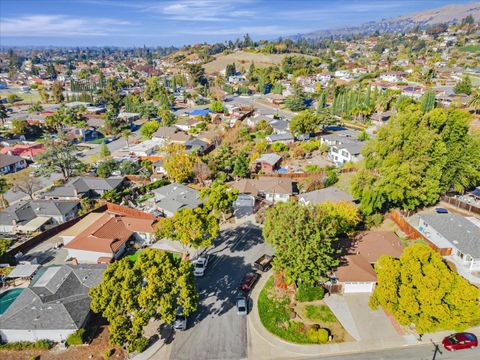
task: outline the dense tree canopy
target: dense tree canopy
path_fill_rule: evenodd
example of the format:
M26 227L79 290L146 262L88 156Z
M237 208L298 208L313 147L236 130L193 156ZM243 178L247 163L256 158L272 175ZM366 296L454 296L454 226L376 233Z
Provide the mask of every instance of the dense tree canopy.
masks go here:
M164 162L164 167L167 172L167 175L170 180L176 182L185 182L193 176L193 166L195 162L194 158L186 152L184 146L176 144L172 144L167 147L167 152L168 156Z
M293 201L285 203L278 203L273 207L267 210L266 218L263 229L263 235L265 239L275 250L275 257L273 263L275 271L282 274L289 283L301 283L312 284L324 277L331 269L339 264L338 251L334 246L334 242L340 234L351 231L355 227L359 220L355 207L345 205L329 204L319 207L305 206Z
M193 248L195 249L209 247L219 232L219 228L218 221L214 214L205 209L200 208L190 209L186 208L176 212L173 217L161 219L158 225L157 238L168 238L180 242L186 248Z
M411 210L417 207L435 203L443 193L449 190L460 191L477 183L480 179L480 139L468 133L470 116L467 112L456 109L434 109L424 115L418 105L411 105L391 120L389 124L380 128L376 138L368 142L363 151L366 163L353 180L353 193L360 201L360 206L364 213L368 214L394 207L399 207L405 210Z
M203 189L200 193L200 197L205 200L204 207L209 210L214 212L216 215L223 214L230 212L234 203L238 196L238 189L231 189L227 184L221 184L214 182L211 186Z
M174 323L177 306L182 306L184 315L190 314L197 309L198 297L194 282L191 262L174 257L169 253L154 249L146 249L140 253L139 257L134 261L124 258L109 265L103 276L102 282L90 290L91 308L95 313L99 313L110 322L110 339L112 343L121 346L127 345L129 351L139 348L138 343L144 343L143 329L152 318L162 320L169 324Z
M423 244L415 244L405 249L399 260L383 255L376 264L375 269L377 273L378 283L370 300L370 306L375 310L379 305L386 311L394 315L401 325L415 324L417 332L421 334L443 330L452 330L461 331L480 323L480 305L478 301L480 294L479 289L472 285L466 280L456 273L451 271L444 262L441 256Z

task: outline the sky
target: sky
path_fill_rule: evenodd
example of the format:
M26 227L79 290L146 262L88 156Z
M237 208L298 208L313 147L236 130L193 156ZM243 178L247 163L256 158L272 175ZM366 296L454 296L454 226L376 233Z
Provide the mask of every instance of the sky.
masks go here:
M252 0L66 0L0 0L0 46L117 46L130 47L151 46L177 46L205 42L219 42L240 38L247 33L255 40L270 39L318 30L358 25L368 21L392 17L438 7L453 3L464 3L469 1L454 0Z

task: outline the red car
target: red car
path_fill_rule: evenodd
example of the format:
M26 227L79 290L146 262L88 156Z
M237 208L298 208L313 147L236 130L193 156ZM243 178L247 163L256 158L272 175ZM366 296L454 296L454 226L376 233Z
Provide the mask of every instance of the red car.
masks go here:
M470 333L462 332L464 333L456 333L444 338L442 342L445 349L449 351L453 351L458 350L465 349L469 348L472 349L478 346L478 342L477 338L474 334Z
M249 272L244 276L240 285L240 290L247 292L249 292L253 287L256 282L259 278L260 276L258 273L254 272Z

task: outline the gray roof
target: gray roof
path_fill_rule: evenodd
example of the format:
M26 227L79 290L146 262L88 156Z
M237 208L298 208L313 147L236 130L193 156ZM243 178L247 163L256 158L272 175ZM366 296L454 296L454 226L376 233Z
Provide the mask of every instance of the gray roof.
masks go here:
M179 131L176 127L171 126L167 127L163 126L161 127L159 127L157 131L154 133L152 137L156 138L167 139L171 137L174 134Z
M12 225L14 220L19 226L37 217L35 213L28 203L24 202L19 202L1 211L0 212L0 225Z
M44 268L39 271L28 288L23 291L0 317L0 329L33 330L51 330L78 329L83 326L90 312L90 299L88 295L88 290L101 282L103 273L106 265L90 264L82 264L80 265L63 265Z
M0 168L1 168L15 164L19 162L23 162L25 161L22 157L14 155L8 155L0 154Z
M78 207L79 201L46 200L45 200L36 200L32 201L21 201L7 208L0 212L0 224L5 225L12 225L14 220L17 225L21 225L39 216L63 216L67 214L76 207Z
M269 164L273 166L277 164L282 158L280 155L274 153L271 153L267 154L262 154L257 160L256 158L256 163L265 163Z
M348 150L351 155L356 155L360 154L362 149L365 145L365 143L363 142L354 142L350 143L346 143L341 145L336 145L338 149L344 149Z
M423 214L419 217L426 223L433 228L456 248L465 254L469 254L476 259L480 258L480 228L464 217L456 214L449 213L447 214Z
M314 205L320 204L328 201L332 202L347 201L353 202L353 197L349 194L336 188L332 187L326 188L309 192L299 195L300 200L302 200L307 203Z
M277 141L288 140L293 140L293 137L291 133L283 133L281 134L272 134L267 136L267 140L268 139L273 142Z
M83 177L78 177L70 179L65 185L57 187L50 191L44 194L47 196L52 197L73 197L81 195L90 191L106 191L116 189L124 180L124 178L108 178L90 177L87 176Z
M37 200L29 202L31 207L37 216L63 216L69 213L79 205L79 201L75 200Z
M155 198L157 199L156 205L161 209L168 212L173 213L179 210L186 208L194 209L202 204L202 202L199 198L199 192L186 186L182 184L177 183L173 183L153 190L155 194Z

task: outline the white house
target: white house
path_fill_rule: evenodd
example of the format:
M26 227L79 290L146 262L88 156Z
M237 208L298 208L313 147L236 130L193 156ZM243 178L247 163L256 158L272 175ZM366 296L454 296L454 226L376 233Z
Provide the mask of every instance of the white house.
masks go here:
M480 271L480 221L474 218L470 218L455 214L450 213L446 214L421 214L418 229L426 238L439 248L451 248L451 254L449 257L457 266L457 271L459 266L470 273Z
M329 158L337 164L343 164L349 162L357 162L362 159L361 150L365 144L362 142L353 142L347 143L337 145L333 145L329 147Z

